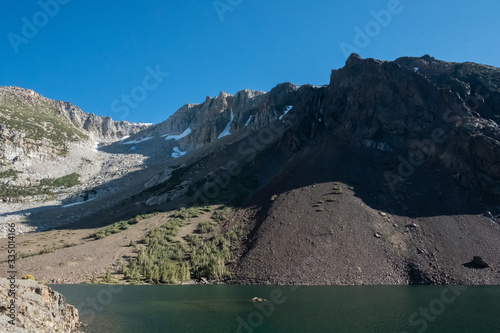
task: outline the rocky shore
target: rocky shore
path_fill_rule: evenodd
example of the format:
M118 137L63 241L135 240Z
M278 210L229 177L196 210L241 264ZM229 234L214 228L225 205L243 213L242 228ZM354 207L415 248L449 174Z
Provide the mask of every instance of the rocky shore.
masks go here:
M50 333L54 332L63 333L67 333L76 332L80 324L78 311L74 306L67 304L64 296L54 291L49 287L32 280L15 280L15 290L16 295L15 302L15 312L11 310L12 306L10 306L12 298L8 292L12 290L10 280L1 277L0 282L0 331L5 332L28 333Z

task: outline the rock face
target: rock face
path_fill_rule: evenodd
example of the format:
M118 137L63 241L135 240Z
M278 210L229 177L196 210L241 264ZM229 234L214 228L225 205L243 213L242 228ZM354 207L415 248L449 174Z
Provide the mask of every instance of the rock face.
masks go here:
M500 70L494 67L470 63L449 63L426 56L419 58L400 58L394 61L364 59L353 53L342 69L332 70L330 84L320 87L308 85L298 87L288 83L280 84L267 93L245 90L232 95L221 93L215 98L207 98L203 104L186 104L167 120L136 134L135 139L165 137L185 153L217 141L224 134L235 134L230 137L235 141L244 130L257 131L279 120L290 128L284 133L279 145L283 150L296 150L311 140L325 134L332 135L339 142L356 147L363 146L379 150L400 153L400 164L395 171L387 172L386 177L394 189L407 179L407 170L426 164L443 166L453 175L460 186L467 189L479 189L498 200L500 193ZM170 151L168 146L160 151ZM139 145L133 149L141 149Z
M133 134L148 127L148 124L137 124L121 121L116 122L108 117L99 117L94 114L85 113L77 107L65 102L51 100L40 95L33 91L15 87L0 87L0 161L4 164L8 165L35 159L41 161L53 160L59 156L66 156L72 145L79 143L85 145L94 146L95 142L111 142L125 136Z
M318 125L334 133L344 142L355 145L363 145L384 150L399 151L410 166L419 166L425 163L445 166L456 178L458 183L465 188L479 188L499 198L500 192L500 128L497 123L500 116L499 99L500 69L474 64L457 64L438 61L428 56L420 58L402 58L392 62L365 59L353 54L347 61L344 68L332 71L331 82L322 95L323 104L309 110L311 116L320 117L324 112L324 122ZM403 172L387 175L396 187L404 176Z
M7 202L23 200L33 201L33 196L45 196L42 201L58 192L53 188L48 189L45 182L72 174L79 174L81 184L95 177L102 169L101 164L106 164L107 157L97 151L97 146L115 141L149 127L149 124L138 124L121 121L116 122L108 117L99 117L94 114L85 113L77 107L65 102L51 100L40 95L33 91L15 87L0 87L0 200Z
M31 280L16 280L16 315L15 326L7 322L12 319L8 317L9 311L5 306L10 302L11 297L8 297L9 283L7 279L2 278L0 281L0 327L2 332L34 333L75 332L80 325L79 320L78 310L71 305L67 304L63 296L50 288Z
M485 255L492 267L496 267L491 258L499 258L500 174L500 69L472 63L457 64L440 61L428 56L384 61L362 58L353 53L342 68L331 72L329 84L323 86L280 84L268 92L244 90L232 95L223 93L200 104L187 104L162 123L144 129L125 139L94 148L92 144L99 139L112 141L119 135L120 127L78 112L64 103L49 103L28 92L25 99L44 112L21 109L16 118L10 116L18 104L27 105L25 101L4 103L0 144L14 166L32 164L32 178L60 168L68 173L88 170L86 180L64 208L56 204L26 218L33 226L55 220L65 225L76 221L78 227L96 227L95 221L111 220L115 213L139 214L153 210L167 211L179 206L235 203L249 206L243 220L250 230L242 243L241 277L248 281L285 283L303 281L316 284L387 283L498 283L500 279L495 269L461 270L470 253ZM3 166L0 184L27 181L25 176ZM0 214L0 221L27 211L17 205L7 214ZM299 266L307 257L313 262L306 267ZM54 158L62 161L50 168L49 160ZM69 159L64 151L66 144L70 147ZM11 129L21 125L21 134ZM41 162L28 156L40 156ZM38 178L38 185L48 181ZM30 121L41 115L41 121Z
M41 112L53 111L57 115L62 116L59 120L67 125L72 125L85 134L90 136L94 139L100 141L114 141L128 135L131 135L150 126L150 124L140 123L133 123L125 121L114 121L109 117L97 116L92 113L87 113L68 102L57 101L46 98L31 90L15 87L0 87L0 105L5 113L5 106L11 111L17 111L13 108L8 108L8 105L14 105L26 109L34 108Z
M127 140L146 138L156 138L161 137L179 147L181 151L188 151L200 148L223 137L245 130L256 130L264 127L285 114L287 104L296 88L291 82L279 85L267 93L260 91L244 90L232 95L222 92L214 98L207 97L205 102L200 104L186 104L165 121L138 133Z

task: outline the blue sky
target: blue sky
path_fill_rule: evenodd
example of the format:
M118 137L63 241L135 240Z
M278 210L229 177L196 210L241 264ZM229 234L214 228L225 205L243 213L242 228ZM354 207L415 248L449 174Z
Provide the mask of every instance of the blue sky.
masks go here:
M120 120L157 123L163 121L185 103L199 103L221 91L233 93L244 88L267 91L279 83L289 81L295 84L326 84L329 80L330 71L343 66L346 59L341 46L348 51L354 49L363 57L391 60L401 56L420 56L426 54L448 61L471 61L500 67L499 19L500 3L496 0L471 1L459 0L395 0L345 1L317 0L312 2L293 0L209 0L205 1L125 0L42 0L38 1L10 1L3 4L0 16L0 85L13 85L34 90L49 98L71 102L86 111Z

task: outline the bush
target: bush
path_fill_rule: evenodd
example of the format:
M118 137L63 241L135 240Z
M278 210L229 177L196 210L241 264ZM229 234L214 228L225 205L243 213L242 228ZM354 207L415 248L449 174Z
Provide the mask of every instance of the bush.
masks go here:
M203 211L203 209L199 207L195 207L185 208L183 207L175 213L174 212L173 217L179 218L183 220L188 220L194 217L198 217Z
M157 283L174 284L189 281L192 276L197 278L206 277L213 280L221 280L231 276L226 264L231 261L231 254L230 249L232 245L243 233L243 227L234 228L223 235L217 235L205 241L199 235L187 235L185 239L192 252L189 252L185 245L175 240L180 227L186 224L190 219L206 209L199 208L181 209L171 216L165 224L151 231L142 241L145 246L138 249L136 258L129 261L128 265L121 268L125 278L131 281L138 281L143 280L149 283ZM231 213L231 208L223 208L214 213L216 221L223 221ZM200 232L206 233L214 229L214 222L202 222L199 228Z
M114 281L111 271L111 270L108 269L102 279L103 282L108 283L113 283Z
M154 213L138 215L128 220L124 221L120 221L102 228L97 229L94 234L91 235L92 238L93 236L96 240L104 238L108 236L119 232L128 229L130 225L133 225L144 219L148 219L160 213L155 212Z
M224 207L220 209L215 211L212 216L211 218L216 222L219 223L227 219L232 211L233 210L229 207Z
M333 186L331 194L342 194L343 190L342 191L342 186L339 184L334 184L334 186Z
M40 185L44 186L55 187L67 187L67 188L75 186L80 184L80 183L79 179L80 175L76 173L72 173L62 177L54 179L49 178L40 180Z
M9 170L1 172L0 173L0 178L12 178L14 180L18 179L17 178L17 174L21 172L11 169L9 169Z
M201 222L198 227L198 232L202 234L210 233L210 232L214 230L214 226L211 222L207 221L205 222Z
M54 245L45 247L37 252L23 253L25 252L17 252L16 255L16 259L20 259L34 256L49 253L51 253L63 248L72 247L77 245L79 244L73 243L63 243L65 244L58 245Z

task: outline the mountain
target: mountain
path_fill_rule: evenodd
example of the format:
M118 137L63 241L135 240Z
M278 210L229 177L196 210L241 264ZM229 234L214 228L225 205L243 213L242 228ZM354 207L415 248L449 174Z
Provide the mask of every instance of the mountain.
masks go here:
M77 172L87 179L97 176L92 164L97 161L95 151L98 145L114 141L147 128L149 124L138 124L122 121L116 122L108 117L99 117L94 114L89 114L67 102L55 101L44 97L31 90L14 87L0 87L0 175L5 181L1 184L0 193L5 201L15 201L20 197L30 197L31 200L40 195L45 199L59 183L64 183L69 179L71 184L79 183L75 176ZM59 178L63 178L52 186L51 181Z
M343 68L332 71L329 84L323 86L280 84L268 92L245 90L232 95L223 92L201 104L186 104L164 122L143 128L131 126L128 133L118 125L110 126L114 130L104 131L102 123L90 127L63 112L75 131L57 128L67 142L92 142L79 136L86 135L102 142L97 150L78 156L89 160L93 171L80 176L76 186L66 179L52 178L52 182L64 183L72 195L58 197L50 187L39 204L28 206L19 195L16 203L5 204L0 219L21 222L25 231L58 228L44 233L46 239L76 242L42 255L54 265L71 267L65 258L70 257L81 262L77 279L60 269L38 267L36 256L23 259L23 267L52 281L79 282L111 269L122 279L165 283L196 279L223 280L241 283L370 284L407 284L438 283L493 284L500 283L499 257L500 169L500 68L472 63L453 63L437 60L427 55L419 58L404 57L391 61L364 59L353 53ZM38 176L42 185L47 183L43 174ZM35 240L37 233L22 237ZM92 260L80 254L91 252Z

